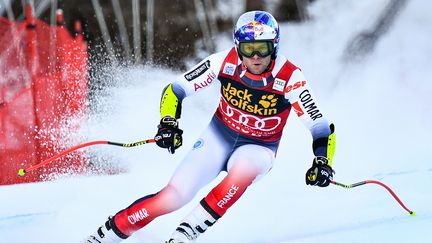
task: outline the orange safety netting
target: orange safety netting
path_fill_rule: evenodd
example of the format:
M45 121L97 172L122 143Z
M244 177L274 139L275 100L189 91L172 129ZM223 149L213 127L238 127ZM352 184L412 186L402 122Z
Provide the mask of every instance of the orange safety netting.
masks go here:
M73 124L70 120L74 117L83 117L86 112L86 104L88 100L87 46L83 39L74 37L62 26L51 26L30 16L25 22L19 23L0 17L0 164L0 184L9 184L26 182L39 181L51 173L82 170L87 162L82 154L75 153L71 156L60 159L40 169L30 172L24 177L18 177L17 173L20 168L26 168L39 163L65 149L62 145L66 135L77 132L79 127Z

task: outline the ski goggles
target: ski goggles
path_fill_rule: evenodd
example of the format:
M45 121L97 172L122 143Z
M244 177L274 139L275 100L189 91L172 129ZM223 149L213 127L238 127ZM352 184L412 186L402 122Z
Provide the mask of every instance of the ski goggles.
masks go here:
M238 50L241 56L249 58L253 57L256 54L261 57L266 57L272 54L274 50L274 45L272 41L253 41L249 42L240 42L238 46Z

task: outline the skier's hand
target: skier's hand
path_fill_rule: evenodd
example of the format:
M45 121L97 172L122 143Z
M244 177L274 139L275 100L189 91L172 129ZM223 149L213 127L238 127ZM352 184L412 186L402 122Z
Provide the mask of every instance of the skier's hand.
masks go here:
M162 148L167 148L170 153L174 154L176 149L180 147L182 144L182 135L183 131L182 130L178 128L178 123L176 119L170 116L164 116L161 120L159 126L158 124L158 129L157 133L154 138L156 142L157 145Z
M328 164L328 160L326 157L320 156L316 156L313 161L312 167L306 172L306 184L308 185L324 187L328 186L333 178L334 171L333 170Z

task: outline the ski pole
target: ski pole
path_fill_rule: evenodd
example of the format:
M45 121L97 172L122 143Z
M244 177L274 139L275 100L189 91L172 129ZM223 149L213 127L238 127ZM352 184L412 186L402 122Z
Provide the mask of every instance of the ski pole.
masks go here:
M28 172L35 170L61 157L68 154L81 148L87 147L100 144L105 144L109 145L120 146L126 148L134 147L143 145L149 143L153 143L156 141L153 139L148 139L146 140L140 141L132 143L122 143L107 141L99 140L101 141L94 141L81 144L61 152L58 154L52 157L47 159L40 163L30 167L26 169L21 168L18 172L18 176L23 176Z
M414 216L417 214L413 211L412 211L406 207L393 190L385 184L381 182L374 180L367 180L359 182L353 184L347 185L335 181L331 181L332 184L343 187L348 189L367 184L376 184L381 186L385 188L394 198L400 205L404 209L412 216Z

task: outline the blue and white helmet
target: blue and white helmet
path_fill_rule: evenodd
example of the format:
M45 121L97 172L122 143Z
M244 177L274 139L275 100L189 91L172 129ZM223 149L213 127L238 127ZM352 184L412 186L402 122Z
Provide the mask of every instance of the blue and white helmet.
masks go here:
M274 17L270 13L263 11L251 11L245 13L240 16L234 28L233 35L234 42L237 48L239 43L243 41L264 40L272 40L274 47L274 52L272 56L274 58L276 58L278 52L279 46L279 40L280 36L278 23Z

